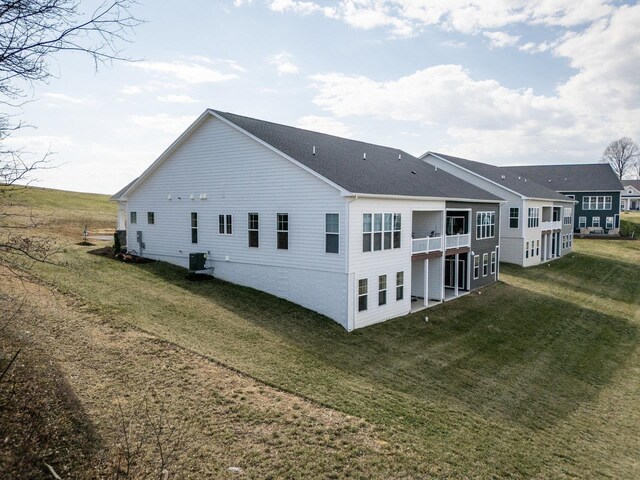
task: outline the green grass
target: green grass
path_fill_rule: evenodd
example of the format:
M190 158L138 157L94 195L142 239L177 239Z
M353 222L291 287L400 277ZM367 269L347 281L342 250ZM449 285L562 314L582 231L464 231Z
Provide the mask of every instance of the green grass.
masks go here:
M626 236L630 236L631 232L635 232L636 238L640 236L640 212L621 212L621 235Z
M107 320L127 322L275 386L361 418L376 426L381 437L395 446L394 462L399 476L430 475L485 478L495 476L562 478L588 477L633 478L640 476L638 425L640 421L640 242L605 240L575 240L575 253L551 264L527 269L501 264L502 283L426 311L350 333L324 317L270 295L217 280L195 283L186 280L184 270L162 263L130 265L86 254L86 249L70 247L64 257L66 268L42 266L38 273L62 291L76 295ZM370 475L375 478L377 465L370 465Z

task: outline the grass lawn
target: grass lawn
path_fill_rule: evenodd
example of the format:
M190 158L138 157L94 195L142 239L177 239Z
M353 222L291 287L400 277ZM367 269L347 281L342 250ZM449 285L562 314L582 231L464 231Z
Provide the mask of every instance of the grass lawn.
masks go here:
M350 333L326 318L273 296L217 280L193 283L186 280L184 271L161 262L134 266L87 254L89 248L72 245L68 234L80 232L84 214L59 213L66 210L96 212L96 224L105 225L113 209L105 200L58 193L45 206L52 205L50 227L70 244L63 256L65 267L40 266L37 273L60 291L78 298L107 322L132 324L159 337L227 365L265 383L365 420L393 449L393 469L398 477L428 475L460 477L639 478L640 470L640 241L575 240L575 252L556 262L527 269L501 264L501 283L438 307ZM381 474L380 466L372 462L366 475L374 477ZM38 210L38 200L29 204Z

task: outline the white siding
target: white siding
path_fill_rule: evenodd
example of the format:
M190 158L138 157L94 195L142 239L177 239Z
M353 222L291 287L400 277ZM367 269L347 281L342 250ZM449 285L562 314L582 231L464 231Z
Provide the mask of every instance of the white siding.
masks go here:
M208 252L216 277L256 288L290 300L324 314L346 326L347 315L346 220L346 201L337 190L224 122L210 117L183 144L128 197L128 212L137 211L137 225L128 224L128 248L137 250L136 231L142 231L145 248L142 255L187 267L189 252ZM325 254L325 213L340 213L340 254ZM289 213L289 250L276 249L276 213ZM259 216L259 248L248 248L248 212L257 212ZM233 235L218 235L218 214L233 215ZM198 244L191 244L190 212L198 212ZM155 212L155 225L147 225L147 211ZM206 200L200 199L200 194L206 194Z
M428 259L428 278L429 300L442 300L444 292L444 269L443 271L444 263L444 257L434 258Z
M411 307L410 294L413 290L411 283L411 248L412 210L427 210L444 211L445 201L427 201L361 198L349 202L350 231L349 236L349 271L355 279L352 294L356 300L350 313L350 324L356 329L409 313ZM401 248L396 249L366 252L362 252L362 213L402 213L402 225ZM358 313L357 290L358 279L368 278L369 291L368 310ZM388 296L386 305L378 307L378 275L387 274ZM400 301L395 301L396 272L403 271L405 280L404 299Z

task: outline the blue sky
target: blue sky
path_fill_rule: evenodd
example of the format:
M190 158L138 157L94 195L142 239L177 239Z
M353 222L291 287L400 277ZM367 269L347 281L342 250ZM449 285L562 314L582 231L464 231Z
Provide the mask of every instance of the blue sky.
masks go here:
M9 141L38 155L50 148L59 167L37 173L38 185L73 190L112 193L139 174L207 107L402 148L415 155L432 150L498 164L597 162L608 142L625 135L640 140L640 5L604 0L558 1L404 0L303 1L287 0L185 0L180 3L157 0L136 6L135 14L146 21L124 47L127 56L141 60L134 63L118 63L95 72L91 60L76 54L61 54L50 67L57 77L33 90L37 100L23 107L22 120L38 127L24 130ZM85 10L90 11L94 2L84 1Z

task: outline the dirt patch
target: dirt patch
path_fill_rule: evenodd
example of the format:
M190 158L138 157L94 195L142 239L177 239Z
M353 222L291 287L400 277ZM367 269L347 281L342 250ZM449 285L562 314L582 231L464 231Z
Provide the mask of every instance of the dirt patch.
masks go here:
M85 440L86 445L102 445L100 458L84 453L89 465L80 463L68 478L81 478L88 472L103 478L112 474L122 451L123 431L128 431L134 443L143 438L138 467L141 476L161 469L157 445L149 433L152 429L141 420L147 414L163 432L176 431L163 447L175 453L166 469L170 478L227 478L231 475L241 475L253 478L286 477L367 477L373 470L388 478L394 477L388 459L394 449L378 439L373 428L361 420L317 405L270 387L150 335L113 320L107 320L89 311L82 304L52 293L40 286L29 286L31 302L38 319L22 318L12 327L13 335L22 336L29 348L47 355L42 358L58 370L78 400L72 410L84 413L91 421L101 441ZM58 467L62 462L72 466L60 453Z

